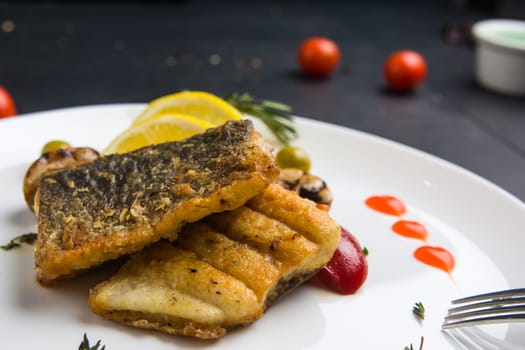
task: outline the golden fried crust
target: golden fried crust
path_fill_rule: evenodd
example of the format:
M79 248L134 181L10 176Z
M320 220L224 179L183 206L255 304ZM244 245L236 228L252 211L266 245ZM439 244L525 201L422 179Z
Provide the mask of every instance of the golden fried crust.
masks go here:
M276 220L299 232L306 238L317 244L322 248L318 257L319 261L324 261L323 265L330 260L339 242L340 234L340 227L336 225L327 212L318 208L314 202L297 196L291 191L285 189L278 185L273 184L260 194L248 201L246 206ZM339 232L334 235L334 231Z
M89 304L93 311L107 318L136 327L157 329L173 334L190 335L201 338L216 338L224 335L227 328L234 326L233 320L242 323L249 323L261 316L257 308L258 301L255 294L240 281L202 261L192 252L183 250L168 242L159 242L135 255L118 273L109 280L100 284L90 291Z
M292 290L319 270L332 256L340 237L340 228L324 211L317 208L315 204L278 185L271 185L247 205L232 211L215 214L198 222L186 225L180 233L176 242L161 241L133 256L115 276L90 290L89 304L94 312L112 320L136 327L154 329L168 333L207 339L221 338L229 329L250 324L262 316L264 312L276 299ZM310 225L295 225L295 221L302 221L306 215ZM272 215L284 210L289 210L283 219Z
M77 167L56 171L45 175L41 180L37 197L39 201L38 234L35 256L39 282L48 283L58 278L68 276L126 254L138 251L147 245L162 238L175 239L179 230L185 223L196 221L212 213L235 209L261 191L278 176L279 172L268 146L254 130L250 121L244 120L229 123L183 141L152 146L121 155L110 155Z

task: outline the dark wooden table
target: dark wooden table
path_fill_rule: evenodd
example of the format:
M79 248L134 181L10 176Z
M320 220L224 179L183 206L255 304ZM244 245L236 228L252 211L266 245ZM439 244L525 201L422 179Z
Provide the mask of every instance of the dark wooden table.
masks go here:
M451 44L443 39L442 30L446 25L461 26L470 21L492 17L525 17L525 4L519 1L493 2L488 1L364 2L235 2L190 1L174 2L10 2L0 1L0 84L8 88L16 100L20 114L68 106L130 102L146 102L156 97L183 89L207 90L219 95L245 91L264 98L273 99L292 105L296 114L353 128L395 140L438 156L475 172L525 201L525 99L498 95L484 90L475 83L473 75L473 47L465 43ZM394 95L385 91L381 67L388 53L402 48L416 49L424 55L429 65L429 77L417 92L410 95ZM343 53L342 66L330 79L314 80L304 78L297 70L296 50L300 42L309 35L325 35L337 41Z

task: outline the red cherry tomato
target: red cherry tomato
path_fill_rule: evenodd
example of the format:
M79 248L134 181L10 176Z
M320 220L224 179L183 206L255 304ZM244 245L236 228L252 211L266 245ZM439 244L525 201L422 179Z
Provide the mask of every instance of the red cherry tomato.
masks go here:
M362 286L366 279L368 274L368 266L366 258L360 245L356 238L349 232L341 227L341 239L339 245L330 261L317 273L316 277L324 284L331 289L342 294L353 294Z
M0 86L0 118L5 118L13 116L15 116L17 113L13 98L10 94L4 87Z
M403 92L407 92L413 89L421 83L425 79L427 71L427 66L424 58L417 52L408 50L396 51L388 57L384 65L384 77L389 88L394 91Z
M336 69L340 61L341 54L339 48L335 42L328 38L315 36L317 37L311 37L302 42L298 50L297 55L298 61L301 68L304 73L311 76L322 77L328 76L330 74Z

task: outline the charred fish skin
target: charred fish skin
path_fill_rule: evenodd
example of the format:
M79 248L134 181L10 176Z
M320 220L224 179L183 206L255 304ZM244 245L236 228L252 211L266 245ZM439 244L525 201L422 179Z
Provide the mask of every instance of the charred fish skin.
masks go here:
M254 129L249 119L228 123L185 140L146 147L126 154L110 155L73 168L56 171L43 176L35 198L38 202L38 235L35 257L39 280L44 284L141 249L147 245L162 238L175 239L179 230L184 223L196 221L210 214L239 207L262 190L278 176L279 170L271 153L271 148Z
M275 184L269 186L243 206L234 210L214 214L183 228L176 242L159 242L134 255L114 276L90 290L89 304L93 312L111 320L135 327L153 329L167 333L206 339L222 338L230 329L249 325L262 317L267 309L278 299L287 294L312 276L331 259L340 239L340 228L327 212L318 208L314 202L300 197L295 193Z
M25 174L23 186L24 198L29 209L37 214L37 210L35 210L35 195L38 189L41 177L45 173L59 169L72 167L95 160L100 156L97 150L87 147L71 147L66 149L61 148L61 149L54 151L45 153L31 164Z

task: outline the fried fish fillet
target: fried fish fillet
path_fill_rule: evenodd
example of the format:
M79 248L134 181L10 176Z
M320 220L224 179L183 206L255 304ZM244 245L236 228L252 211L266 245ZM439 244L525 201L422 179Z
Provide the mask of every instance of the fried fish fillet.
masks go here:
M274 161L270 147L254 129L249 120L228 123L183 141L156 145L119 155L110 155L82 165L45 174L42 178L35 199L35 208L38 214L38 236L35 254L38 281L45 284L59 278L68 276L115 258L140 250L149 244L163 238L175 239L180 228L187 222L193 222L214 213L237 208L262 190L278 176L279 170Z
M290 291L314 274L331 259L340 239L340 227L331 219L326 211L318 209L314 203L278 185L271 185L244 206L232 211L215 214L203 220L185 226L176 242L161 241L136 254L110 279L101 283L90 291L89 303L92 311L106 318L131 326L158 330L163 332L207 339L221 338L230 329L251 323L261 317L265 311L277 298Z
M87 147L74 147L65 149L61 148L55 151L45 153L31 164L26 173L23 186L24 198L29 209L34 212L34 198L39 186L42 175L48 172L59 169L69 168L93 161L100 157L99 153L94 149Z

